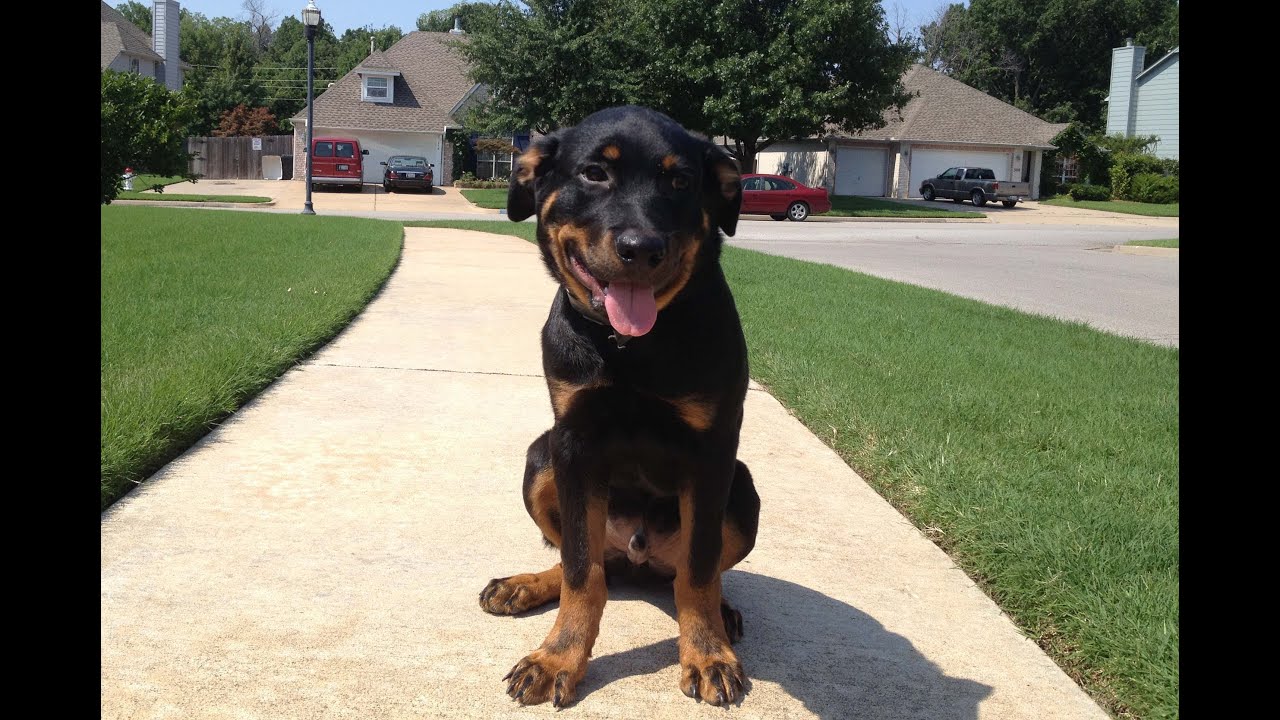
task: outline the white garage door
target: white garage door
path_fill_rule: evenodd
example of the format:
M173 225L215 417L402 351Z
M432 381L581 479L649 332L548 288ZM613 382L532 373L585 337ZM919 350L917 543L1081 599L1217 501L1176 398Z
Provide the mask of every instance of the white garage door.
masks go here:
M426 157L429 163L435 164L438 180L442 166L440 133L422 133L375 131L363 130L358 131L317 127L315 136L328 135L357 138L360 142L362 149L370 151L364 159L363 178L365 183L381 184L384 169L379 163L385 161L392 155L414 155Z
M912 149L910 164L910 183L908 191L908 197L919 197L919 188L924 179L935 177L950 167L960 166L989 168L993 170L998 180L1010 180L1012 152L934 150L924 149Z
M837 151L837 163L834 195L871 196L880 197L885 195L885 174L887 158L887 149L881 148L839 147Z

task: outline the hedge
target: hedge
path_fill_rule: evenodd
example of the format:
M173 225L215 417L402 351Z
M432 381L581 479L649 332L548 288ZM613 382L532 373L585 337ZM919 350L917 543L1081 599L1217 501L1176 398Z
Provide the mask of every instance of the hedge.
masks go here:
M1179 202L1179 178L1175 176L1166 176L1154 173L1140 173L1132 177L1130 185L1130 199L1144 203L1169 204Z
M1105 186L1081 183L1069 185L1069 194L1072 199L1076 201L1087 200L1106 201L1111 199L1111 189Z

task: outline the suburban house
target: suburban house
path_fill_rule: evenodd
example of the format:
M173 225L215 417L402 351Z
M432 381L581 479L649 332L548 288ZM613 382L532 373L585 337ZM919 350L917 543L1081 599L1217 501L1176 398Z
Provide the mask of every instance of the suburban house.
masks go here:
M396 154L423 156L436 166L437 184L447 184L452 180L453 147L447 147L445 132L451 129L461 129L463 117L471 104L484 98L484 87L469 81L466 59L450 45L463 31L456 29L448 33L416 31L409 33L385 51L374 51L357 66L314 98L314 136L354 136L369 153L363 168L365 183L381 183L383 169L379 163ZM305 179L306 107L292 118L294 125L293 179ZM506 177L510 172L512 154L479 152L477 156L477 177ZM527 135L510 138L518 149L527 145Z
M1120 134L1126 136L1157 136L1158 140L1152 151L1157 157L1179 159L1179 47L1174 49L1149 67L1144 68L1145 48L1127 40L1125 47L1113 48L1106 128L1107 135Z
M101 2L101 69L135 73L154 78L171 90L177 91L182 89L184 71L192 67L179 59L179 3L172 0L155 0L152 9L153 35L148 35L105 2Z
M836 129L818 138L775 143L757 156L757 172L786 174L808 185L825 187L831 194L898 198L919 197L920 182L953 166L977 166L993 169L998 179L1031 182L1033 199L1039 197L1040 166L1044 151L1056 149L1051 142L1067 125L1046 122L1011 105L923 65L915 63L901 78L905 89L914 96L900 111L886 110L884 128L849 134Z

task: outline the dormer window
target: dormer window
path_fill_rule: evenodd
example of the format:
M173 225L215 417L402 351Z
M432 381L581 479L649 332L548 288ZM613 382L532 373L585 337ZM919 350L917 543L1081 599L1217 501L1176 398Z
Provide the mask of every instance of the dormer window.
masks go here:
M371 74L367 73L362 75L362 100L381 103L391 103L394 99L393 75Z

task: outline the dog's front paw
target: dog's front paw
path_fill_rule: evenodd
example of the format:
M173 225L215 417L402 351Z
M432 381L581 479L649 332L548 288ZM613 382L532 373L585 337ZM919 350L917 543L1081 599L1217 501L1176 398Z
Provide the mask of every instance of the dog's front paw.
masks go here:
M479 598L479 605L487 612L498 615L514 615L540 606L557 598L559 594L559 585L554 586L536 574L524 574L511 577L491 580L481 592Z
M730 648L726 646L720 649L710 652L691 650L682 653L681 662L683 672L680 687L686 696L704 701L715 706L732 704L743 696L746 677L742 666Z
M586 675L586 660L575 661L563 654L552 653L539 649L519 661L503 679L508 681L507 694L523 705L535 705L551 700L556 708L566 707L573 700L578 682Z

